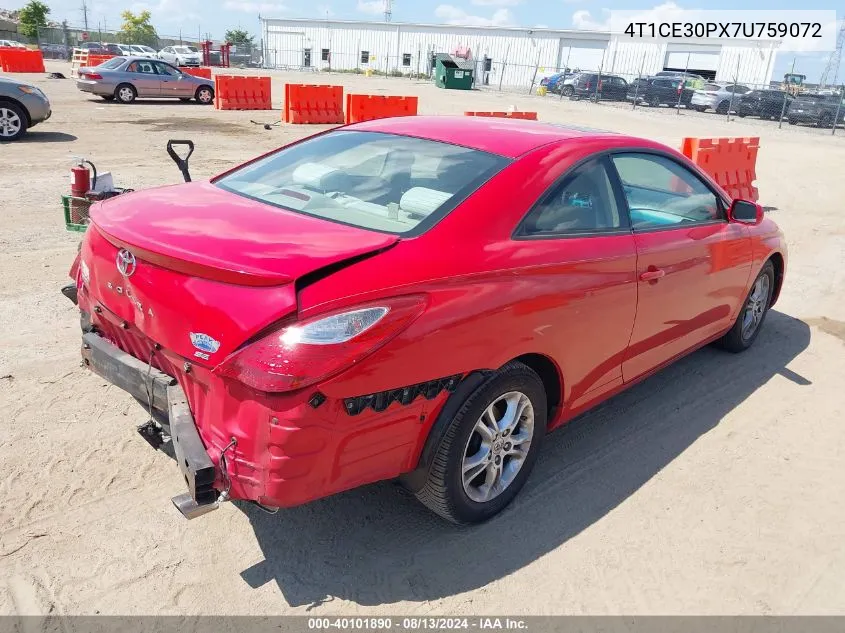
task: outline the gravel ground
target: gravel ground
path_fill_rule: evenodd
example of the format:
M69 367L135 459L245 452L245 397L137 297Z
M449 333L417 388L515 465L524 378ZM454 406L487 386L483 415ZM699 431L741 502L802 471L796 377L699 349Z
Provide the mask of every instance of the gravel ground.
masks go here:
M146 416L131 398L80 368L78 318L72 305L59 295L80 238L63 228L59 196L68 192L72 157L84 156L112 173L116 184L137 189L181 181L165 150L167 138L192 138L198 145L191 164L195 178L210 176L246 159L323 127L252 125L277 120L284 81L313 81L312 74L274 74L275 112L221 112L194 104L150 102L124 106L86 97L71 81L22 75L42 87L52 100L54 116L18 143L0 146L4 186L0 188L0 317L4 326L0 348L0 614L315 614L356 613L453 614L845 614L845 401L841 380L845 373L845 222L842 215L845 133L803 128L666 109L641 109L490 92L442 91L420 81L338 75L326 78L356 92L419 95L421 113L457 113L467 110L537 109L541 120L590 126L655 138L677 148L684 136L761 136L758 176L761 201L787 233L791 260L782 297L751 352L734 356L705 348L552 435L526 488L504 515L476 529L457 529L439 521L388 482L374 485L272 516L236 503L190 523L175 512L168 498L183 491L176 467L166 455L150 449L133 430ZM70 74L67 64L49 61L49 70Z

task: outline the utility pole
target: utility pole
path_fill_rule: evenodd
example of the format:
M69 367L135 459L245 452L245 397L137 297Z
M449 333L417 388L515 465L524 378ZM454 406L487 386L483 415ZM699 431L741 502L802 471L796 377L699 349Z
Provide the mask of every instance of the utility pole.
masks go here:
M384 16L385 22L391 22L392 16L392 0L384 0Z
M820 79L820 87L824 88L829 85L835 86L838 78L838 74L844 47L845 47L845 20L842 25L837 37L836 48L831 53Z
M84 26L86 33L88 30L88 17L87 6L85 0L83 0L82 5L82 9L84 22Z

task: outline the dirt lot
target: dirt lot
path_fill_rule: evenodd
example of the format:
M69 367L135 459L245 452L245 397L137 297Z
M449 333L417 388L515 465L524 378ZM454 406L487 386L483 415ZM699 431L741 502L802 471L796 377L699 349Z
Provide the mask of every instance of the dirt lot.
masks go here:
M1 146L0 229L0 420L0 614L215 614L366 613L445 614L845 613L845 396L845 218L845 135L744 120L726 124L724 117L559 101L555 98L441 91L421 82L339 75L332 78L359 92L420 95L420 113L458 113L466 110L537 109L541 119L624 131L678 145L683 136L762 136L758 172L762 201L788 234L791 258L784 293L752 351L737 357L706 348L551 436L527 487L504 515L481 527L458 530L439 521L388 482L271 516L234 503L200 520L186 522L168 500L184 490L174 464L166 455L154 451L133 431L146 417L134 400L80 368L78 320L73 306L60 294L79 239L63 229L59 197L68 191L72 156L84 156L115 175L116 184L138 188L178 182L181 176L164 152L167 138L192 138L197 144L191 171L201 178L314 130L282 125L268 131L248 121L277 121L279 112L221 112L193 104L148 102L126 107L82 96L71 81L28 76L51 97L55 116L18 144ZM284 82L314 79L293 73L273 77L277 107ZM69 74L67 65L52 62L49 69Z

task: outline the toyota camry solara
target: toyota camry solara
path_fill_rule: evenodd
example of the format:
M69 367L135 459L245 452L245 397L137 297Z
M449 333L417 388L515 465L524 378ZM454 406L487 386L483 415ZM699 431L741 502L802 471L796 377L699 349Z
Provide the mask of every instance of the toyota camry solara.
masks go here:
M82 310L83 358L91 369L136 397L155 420L140 430L172 445L187 490L173 499L187 517L199 516L228 499L248 500L270 509L293 506L375 481L398 478L430 509L454 523L480 522L500 512L519 492L537 459L546 433L702 345L714 342L735 353L751 347L781 289L787 260L783 235L755 202L731 199L711 179L679 153L656 142L604 132L501 119L408 117L374 121L335 129L286 146L210 180L122 195L96 206L66 291Z

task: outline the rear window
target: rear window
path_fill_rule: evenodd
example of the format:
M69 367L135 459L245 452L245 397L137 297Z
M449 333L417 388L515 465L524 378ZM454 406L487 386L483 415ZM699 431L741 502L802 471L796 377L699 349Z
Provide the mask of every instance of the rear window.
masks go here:
M721 86L716 84L705 84L703 88L704 91L709 92L717 92L721 90Z
M389 134L370 132L340 131L316 137L283 149L219 179L215 183L223 189L279 207L362 228L396 234L417 234L429 228L511 161L498 155L440 142Z
M105 69L114 69L119 68L122 64L126 62L126 59L122 57L114 57L100 64L99 67Z

